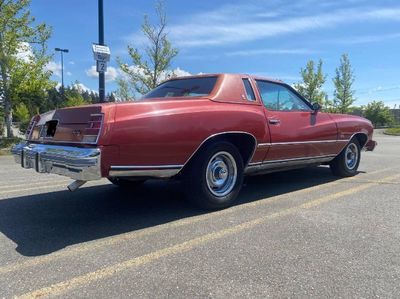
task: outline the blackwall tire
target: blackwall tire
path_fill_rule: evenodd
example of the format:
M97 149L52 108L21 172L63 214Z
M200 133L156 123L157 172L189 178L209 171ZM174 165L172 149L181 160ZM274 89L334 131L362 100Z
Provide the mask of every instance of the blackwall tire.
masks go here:
M333 174L337 176L344 177L350 177L356 175L358 172L358 167L360 162L361 156L361 148L359 143L357 139L353 138L346 146L338 156L334 160L330 162L330 167Z
M219 142L210 145L200 151L190 163L184 173L184 180L187 192L187 198L202 209L213 210L223 209L232 205L236 199L242 186L243 178L243 160L237 148L229 142Z

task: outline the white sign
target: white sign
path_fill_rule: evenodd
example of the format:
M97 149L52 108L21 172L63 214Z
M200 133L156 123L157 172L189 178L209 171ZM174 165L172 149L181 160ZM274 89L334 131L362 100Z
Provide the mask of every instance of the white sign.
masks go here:
M110 61L110 50L108 46L103 45L93 44L92 47L94 58L97 61L101 61L105 62Z
M107 70L107 63L104 61L97 61L96 66L96 71L100 73L105 73Z

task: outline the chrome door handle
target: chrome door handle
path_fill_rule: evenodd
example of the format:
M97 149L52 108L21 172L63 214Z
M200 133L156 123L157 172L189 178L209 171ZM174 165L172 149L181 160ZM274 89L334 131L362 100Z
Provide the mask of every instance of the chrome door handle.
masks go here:
M269 120L269 124L280 124L280 120L278 119L269 119L268 122Z

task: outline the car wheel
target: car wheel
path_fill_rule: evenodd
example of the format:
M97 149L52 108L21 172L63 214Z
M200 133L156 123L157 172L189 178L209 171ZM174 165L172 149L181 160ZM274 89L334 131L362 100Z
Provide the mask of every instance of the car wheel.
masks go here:
M126 179L118 177L109 177L108 180L113 184L120 187L128 188L132 188L141 186L146 180L134 180Z
M187 187L187 197L199 207L210 210L216 210L231 206L237 197L242 185L243 179L243 160L237 148L229 142L220 142L212 145L205 148L198 153L195 158L190 164L184 175L185 186Z
M344 177L348 177L353 176L357 174L357 170L360 162L361 154L361 149L358 140L354 138L350 141L342 151L330 164L330 168L334 175Z

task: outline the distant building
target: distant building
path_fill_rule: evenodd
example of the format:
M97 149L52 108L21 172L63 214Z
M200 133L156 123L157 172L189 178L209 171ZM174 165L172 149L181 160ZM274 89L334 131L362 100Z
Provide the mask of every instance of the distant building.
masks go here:
M390 110L393 115L395 119L396 123L400 123L400 109L390 109Z

